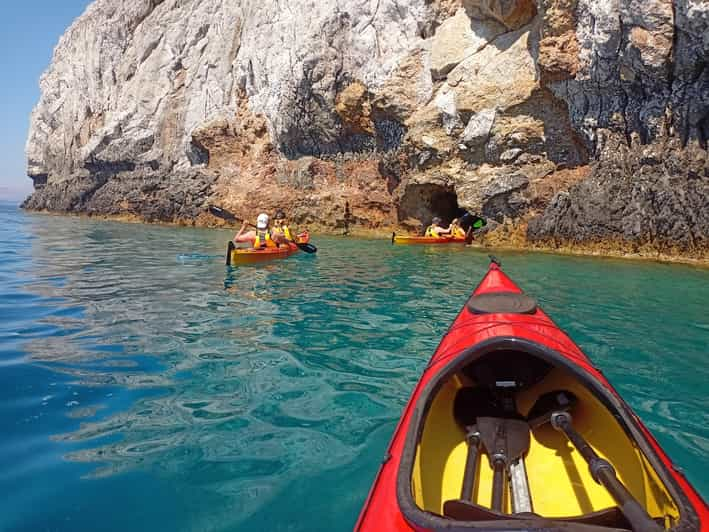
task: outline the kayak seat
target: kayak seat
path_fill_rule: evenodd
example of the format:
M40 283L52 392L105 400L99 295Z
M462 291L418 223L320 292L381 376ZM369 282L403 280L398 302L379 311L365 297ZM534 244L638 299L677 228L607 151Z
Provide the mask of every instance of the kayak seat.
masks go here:
M483 521L525 519L535 518L544 519L544 517L534 513L506 514L500 514L466 501L452 500L444 503L444 516L459 521ZM576 517L553 518L553 521L568 522L606 527L625 530L632 530L631 525L617 506Z
M471 296L466 305L468 310L474 314L493 314L497 313L514 314L534 314L537 308L536 301L532 298L524 294L511 292L494 292Z

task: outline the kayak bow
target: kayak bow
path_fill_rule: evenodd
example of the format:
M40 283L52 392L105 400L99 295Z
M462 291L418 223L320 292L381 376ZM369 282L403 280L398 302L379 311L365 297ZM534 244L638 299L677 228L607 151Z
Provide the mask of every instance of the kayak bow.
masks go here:
M251 264L277 259L281 259L286 258L298 251L299 247L295 243L290 243L274 248L236 248L231 241L228 246L226 262L227 266L233 266ZM305 232L297 235L298 243L306 245L309 241L309 233Z
M430 530L583 531L590 532L671 530L676 532L709 530L709 510L705 502L673 464L644 425L590 360L552 320L505 275L495 261L451 326L424 371L402 416L355 528L361 531Z

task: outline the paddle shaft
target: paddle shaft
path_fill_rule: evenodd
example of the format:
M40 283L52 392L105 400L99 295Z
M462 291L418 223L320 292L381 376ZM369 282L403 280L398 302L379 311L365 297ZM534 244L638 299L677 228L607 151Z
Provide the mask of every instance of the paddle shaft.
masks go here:
M495 459L494 462L493 490L492 495L492 509L498 512L502 512L502 508L504 489L504 481L505 461L502 459Z
M524 460L522 457L510 463L508 468L509 472L510 489L512 497L512 513L533 512L533 508L531 498Z
M662 530L616 476L615 470L611 464L597 455L597 454L584 438L573 428L571 416L568 412L559 412L551 415L552 426L557 430L563 432L572 444L588 463L592 477L606 488L635 531L654 532Z
M479 451L480 439L480 434L476 427L474 426L469 429L467 437L468 445L468 452L466 460L463 482L461 493L461 499L465 501L471 501L474 487L475 478L477 470L477 459Z

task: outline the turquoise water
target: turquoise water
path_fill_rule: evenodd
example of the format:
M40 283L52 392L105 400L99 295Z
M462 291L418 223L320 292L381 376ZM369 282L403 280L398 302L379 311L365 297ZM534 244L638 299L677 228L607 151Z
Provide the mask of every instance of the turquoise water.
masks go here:
M223 264L222 251L231 232L127 224L22 213L10 205L0 204L0 479L0 530L271 530L351 530L401 411L429 356L487 266L486 254L463 248L394 247L384 241L314 237L320 253L229 271ZM709 422L708 405L709 271L686 266L528 254L502 253L503 267L595 360L706 499L709 495Z

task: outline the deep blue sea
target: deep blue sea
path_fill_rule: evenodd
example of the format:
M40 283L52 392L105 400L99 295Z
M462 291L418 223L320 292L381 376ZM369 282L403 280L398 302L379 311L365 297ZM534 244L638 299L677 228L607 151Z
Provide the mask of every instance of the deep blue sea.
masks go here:
M227 270L222 256L230 231L142 225L23 213L11 204L0 205L0 531L223 531L232 530L315 531L349 530L353 526L405 402L429 356L487 267L487 255L474 249L392 246L388 241L319 237L315 230L316 257L302 254L264 265ZM709 491L709 270L691 266L506 252L499 255L505 269L596 362L706 499Z

